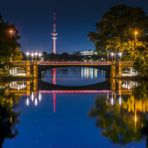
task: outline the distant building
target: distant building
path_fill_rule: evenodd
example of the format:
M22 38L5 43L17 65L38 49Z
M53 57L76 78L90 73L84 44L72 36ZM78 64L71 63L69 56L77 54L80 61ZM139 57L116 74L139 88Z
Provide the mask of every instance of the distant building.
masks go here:
M97 52L93 50L87 50L79 52L82 54L80 55L87 56L97 55Z

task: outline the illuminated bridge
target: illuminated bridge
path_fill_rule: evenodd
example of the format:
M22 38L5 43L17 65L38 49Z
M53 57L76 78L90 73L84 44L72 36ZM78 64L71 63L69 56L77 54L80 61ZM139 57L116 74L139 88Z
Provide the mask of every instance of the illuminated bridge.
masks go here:
M133 70L133 62L129 61L125 61L107 62L88 62L70 61L61 62L57 61L24 61L20 62L14 62L10 63L15 67L11 69L10 70L10 74L14 76L21 76L18 71L17 68L24 68L25 74L22 71L22 76L30 77L35 78L40 78L41 76L41 72L46 70L50 68L63 67L73 67L71 66L78 67L93 67L106 71L106 77L118 77L131 76L135 76L136 74ZM126 68L129 68L128 73L125 70L125 74L122 70Z

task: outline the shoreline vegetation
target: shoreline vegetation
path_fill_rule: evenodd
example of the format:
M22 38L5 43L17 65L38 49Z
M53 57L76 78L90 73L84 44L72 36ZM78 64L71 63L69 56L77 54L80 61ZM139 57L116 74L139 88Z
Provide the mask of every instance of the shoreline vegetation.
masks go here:
M116 59L126 61L133 61L134 63L134 67L137 72L148 77L148 15L139 7L132 7L125 5L116 5L118 6L113 6L110 10L105 13L100 20L97 21L96 26L96 30L95 32L91 32L87 35L94 44L99 54L104 53L113 59Z

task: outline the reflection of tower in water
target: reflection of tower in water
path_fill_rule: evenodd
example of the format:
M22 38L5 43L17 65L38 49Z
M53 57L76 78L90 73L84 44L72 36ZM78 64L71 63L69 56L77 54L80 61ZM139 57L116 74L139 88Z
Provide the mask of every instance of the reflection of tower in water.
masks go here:
M53 68L52 71L52 82L55 86L56 82L56 68ZM56 112L56 93L53 93L53 104L54 112Z
M56 68L53 68L52 71L52 84L54 84L55 86L56 82Z

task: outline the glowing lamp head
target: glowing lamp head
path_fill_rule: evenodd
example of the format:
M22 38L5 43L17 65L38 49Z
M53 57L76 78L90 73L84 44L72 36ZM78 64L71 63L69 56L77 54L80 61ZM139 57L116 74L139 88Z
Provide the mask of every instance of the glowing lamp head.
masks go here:
M114 55L114 53L112 51L111 54L112 58Z
M29 56L31 54L28 52L27 51L26 56Z
M14 29L10 28L12 29L9 29L8 34L9 32L10 36L14 35L15 32Z
M136 36L138 35L138 31L136 29L134 32L135 37Z
M40 58L42 55L42 53L37 54L39 55Z
M31 53L31 56L34 57L34 53Z
M35 56L38 56L38 54L39 53L35 52Z
M9 31L10 34L13 34L13 30L11 28Z
M122 53L120 52L118 54L120 58L122 55Z

